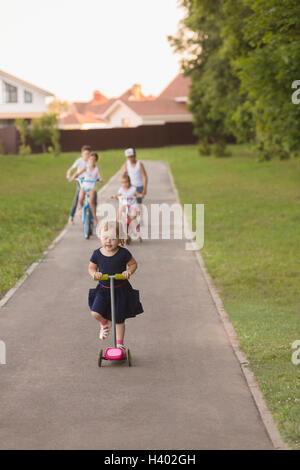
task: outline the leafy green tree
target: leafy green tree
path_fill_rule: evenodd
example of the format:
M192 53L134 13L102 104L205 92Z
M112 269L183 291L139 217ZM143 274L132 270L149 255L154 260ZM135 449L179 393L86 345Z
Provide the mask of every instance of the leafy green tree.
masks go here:
M300 117L300 107L292 103L291 97L292 93L291 85L293 81L300 78L300 25L299 0L244 0L245 4L251 11L243 21L243 37L250 47L233 61L233 66L241 82L241 89L247 96L247 105L251 110L255 123L257 142L263 158L270 158L274 155L284 158L298 154L300 150L300 135L299 131Z
M15 124L19 132L20 136L21 145L19 147L19 154L24 156L30 154L31 150L30 146L26 145L27 141L27 137L29 133L28 127L29 125L27 120L25 119L17 119L16 121L15 119Z
M300 153L300 106L292 103L292 83L300 78L300 27L299 0L217 0L213 2L209 0L180 0L186 14L180 25L177 36L169 38L175 50L183 55L182 64L184 72L191 77L190 109L193 113L196 132L200 138L202 148L206 149L208 141L215 141L219 153L227 134L234 134L239 141L256 140L261 159L268 159L275 155L284 158Z
M189 108L193 114L196 133L199 137L201 147L206 151L208 142L216 142L215 150L217 154L223 155L227 135L236 134L236 124L232 117L244 99L239 93L240 80L232 71L231 63L223 47L222 29L224 21L223 0L212 1L208 0L182 0L181 4L187 14L182 21L177 35L168 39L176 52L183 54L182 65L184 72L191 77L192 83L191 87Z
M57 115L53 113L48 114L43 114L40 118L33 120L31 129L30 134L32 138L37 145L41 146L44 153L48 149L56 155L60 153L59 136L59 131L57 127Z
M59 99L55 98L49 103L48 108L49 113L53 113L58 115L69 110L70 104L69 105L68 101L60 101Z

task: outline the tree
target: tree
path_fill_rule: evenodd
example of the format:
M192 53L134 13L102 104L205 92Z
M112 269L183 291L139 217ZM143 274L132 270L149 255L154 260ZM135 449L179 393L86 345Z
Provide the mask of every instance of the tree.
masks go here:
M30 146L26 145L27 141L27 137L29 132L28 129L28 121L24 119L17 119L16 121L15 119L15 124L19 132L20 136L21 144L19 148L19 154L22 155L26 155L30 154L31 150Z
M202 141L215 140L220 143L228 133L235 135L240 142L255 138L262 159L268 159L275 155L284 158L300 153L300 134L298 130L300 121L300 106L292 103L292 83L300 78L300 21L298 0L219 0L212 2L208 0L181 0L181 4L186 13L176 36L169 38L172 45L176 51L183 54L182 65L184 72L192 78L190 101L190 108L193 114L197 133Z
M54 98L50 103L48 106L49 113L53 113L59 115L64 112L67 112L70 106L68 101L62 101L56 98Z
M236 125L232 117L244 98L239 94L240 80L233 73L229 58L223 48L222 30L224 21L223 0L212 1L208 0L182 0L181 4L186 11L186 16L182 21L177 35L168 38L175 51L183 54L182 65L184 72L191 77L192 83L191 87L189 108L193 114L195 127L195 132L199 137L201 143L205 145L209 141L217 143L218 153L222 154L225 146L226 136L235 134Z
M32 138L36 144L42 147L44 154L48 149L56 155L60 153L59 136L59 131L57 127L57 115L53 113L48 114L44 114L39 118L33 120L31 129L30 134Z
M241 89L247 96L247 103L254 117L257 141L262 158L270 159L274 154L282 158L287 158L291 155L296 155L300 153L300 134L298 130L300 122L300 107L293 104L291 99L292 91L291 86L293 81L300 78L300 27L299 4L298 0L245 0L244 2L250 12L243 24L243 37L250 47L237 57L233 62L234 69L241 82Z

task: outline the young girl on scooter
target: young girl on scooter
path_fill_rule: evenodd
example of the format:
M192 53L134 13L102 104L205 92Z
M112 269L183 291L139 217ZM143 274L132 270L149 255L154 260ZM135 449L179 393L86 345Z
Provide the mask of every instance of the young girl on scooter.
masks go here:
M99 283L96 289L89 290L89 305L92 315L100 324L100 333L99 338L102 340L106 339L109 335L111 327L111 310L110 287L109 281L104 281L100 280L103 274L111 274L121 273L127 280L118 280L115 285L116 330L117 346L124 350L125 319L134 317L143 312L143 308L139 298L139 291L133 289L128 280L131 275L133 275L137 268L137 263L128 250L123 247L124 241L119 238L119 223L115 221L103 221L99 226L97 230L97 234L101 242L101 247L93 252L88 269L91 277L99 279Z
M137 199L144 196L140 193L139 193L136 187L132 185L129 175L125 172L120 179L121 186L117 194L111 197L119 200L118 220L122 222L123 224L124 233L127 233L126 226L127 222L132 229L135 224L135 228L139 241L142 241L140 233L140 226L137 220L139 213ZM130 237L128 233L127 242L130 242ZM126 216L128 217L124 218L124 216L126 211L127 211ZM125 219L128 218L128 220Z

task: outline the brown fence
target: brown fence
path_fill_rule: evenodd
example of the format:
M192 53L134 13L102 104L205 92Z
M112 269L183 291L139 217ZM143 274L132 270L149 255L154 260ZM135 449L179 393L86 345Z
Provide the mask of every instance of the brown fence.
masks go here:
M165 146L194 144L197 140L193 133L193 127L192 123L168 123L164 125L141 126L134 128L121 128L103 129L81 130L60 130L60 143L63 152L75 151L79 151L82 146L86 144L97 150L122 149L132 146L139 148L161 147ZM14 154L18 153L19 143L19 137L18 132L15 127L8 127L10 128L0 129L0 136L6 153ZM28 143L31 147L33 153L39 153L43 150L34 144L29 137Z
M14 127L9 127L5 128L0 128L0 140L2 144L4 151L5 154L14 154L18 153L19 143L19 135L17 129Z
M77 151L85 144L91 145L91 147L98 150L117 149L122 149L131 146L141 148L161 147L171 145L183 145L195 143L197 139L193 133L193 125L190 123L168 123L164 125L141 126L134 128L119 128L92 130L61 130L61 146L63 151Z

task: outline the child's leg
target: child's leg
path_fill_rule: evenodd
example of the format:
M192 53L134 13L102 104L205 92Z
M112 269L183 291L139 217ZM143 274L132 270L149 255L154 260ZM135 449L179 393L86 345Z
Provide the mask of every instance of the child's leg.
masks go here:
M78 201L80 190L80 186L78 182L75 195L71 211L70 216L73 219L75 215L78 203Z
M79 193L78 202L78 207L81 212L83 205L83 204L85 193L83 188L81 188Z
M105 319L103 316L96 312L92 311L91 313L94 319L95 318L100 324L100 332L99 336L100 340L104 340L109 336L111 327L111 322Z
M116 324L116 331L117 345L122 345L124 344L125 328L125 321L124 323L118 324Z
M120 205L118 209L117 221L121 226L119 227L123 230L122 231L120 234L120 238L126 238L126 232L127 234L126 227L125 211L125 207L126 206Z
M93 311L92 310L91 314L93 317L94 318L99 322L104 325L108 323L108 320L106 319L98 313Z
M89 203L91 207L93 215L94 221L94 223L97 223L96 209L95 200L95 195L96 191L92 190L90 190L89 195Z

